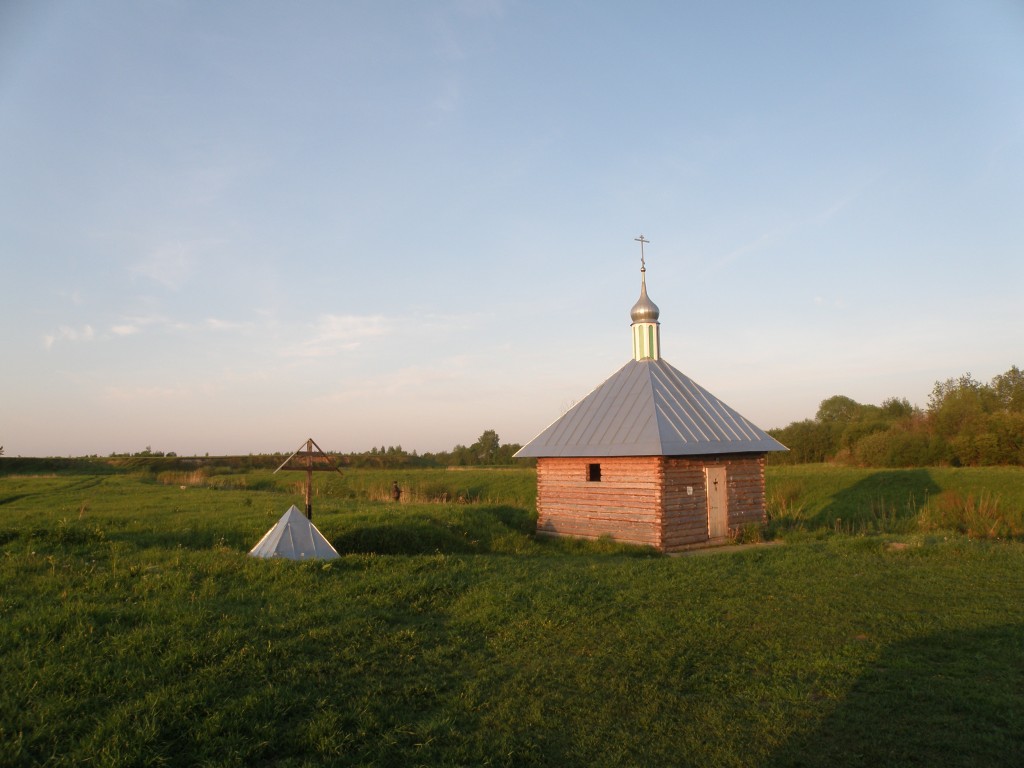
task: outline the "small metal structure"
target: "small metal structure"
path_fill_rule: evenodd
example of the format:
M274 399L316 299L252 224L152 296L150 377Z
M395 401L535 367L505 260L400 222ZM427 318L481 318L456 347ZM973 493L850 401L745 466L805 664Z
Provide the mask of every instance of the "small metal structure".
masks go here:
M311 492L312 488L312 472L317 471L335 471L341 474L341 470L334 465L330 458L316 443L312 438L308 438L306 442L274 471L275 474L283 469L294 471L305 471L307 475L305 489L305 513L307 520L312 520ZM298 459L303 462L302 466L287 466L294 459Z
M335 560L341 556L310 520L304 517L296 506L291 505L282 517L261 539L249 553L249 556L264 559L280 558L291 560Z

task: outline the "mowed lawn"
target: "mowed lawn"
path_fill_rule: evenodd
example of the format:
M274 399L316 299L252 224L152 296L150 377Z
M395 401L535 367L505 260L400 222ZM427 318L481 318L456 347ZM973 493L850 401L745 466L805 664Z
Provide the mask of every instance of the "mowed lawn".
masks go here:
M0 476L0 765L428 765L1019 766L1024 763L1024 544L939 530L855 534L822 518L819 535L808 535L809 512L795 537L781 545L670 558L605 542L577 543L534 539L532 510L510 503L402 503L326 496L316 500L314 522L343 555L331 563L258 562L245 553L297 497L279 492L157 485L151 475ZM788 495L813 498L807 487Z

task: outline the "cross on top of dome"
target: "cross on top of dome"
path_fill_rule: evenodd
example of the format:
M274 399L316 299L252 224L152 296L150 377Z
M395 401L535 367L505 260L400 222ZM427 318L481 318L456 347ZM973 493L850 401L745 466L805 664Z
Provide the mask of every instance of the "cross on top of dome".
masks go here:
M650 242L641 234L636 240L641 245L641 294L639 299L632 308L630 314L633 323L657 323L660 315L660 310L648 296L646 291L645 276L646 269L645 264L644 245Z

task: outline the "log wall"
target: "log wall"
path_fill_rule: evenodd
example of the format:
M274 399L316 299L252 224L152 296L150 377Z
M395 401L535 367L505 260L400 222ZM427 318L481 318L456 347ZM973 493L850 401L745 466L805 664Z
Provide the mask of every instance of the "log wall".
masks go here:
M616 540L661 548L661 511L664 474L662 457L624 457L574 458L539 458L537 465L538 487L538 533L593 538L606 535ZM601 464L601 481L588 481L588 464Z
M725 454L720 456L675 457L666 458L664 472L665 482L664 497L663 550L671 552L711 542L708 533L706 476L703 469L708 466L724 466L726 470L729 526L732 530L746 524L763 522L765 497L764 480L766 458L764 454ZM692 495L687 493L687 487L692 488Z
M537 465L538 489L538 534L596 538L605 535L619 541L652 546L668 552L714 543L709 539L705 466L725 466L727 479L728 521L730 529L764 520L765 454L727 454L718 456L668 457L539 458ZM601 481L588 481L588 465L597 463L601 468Z

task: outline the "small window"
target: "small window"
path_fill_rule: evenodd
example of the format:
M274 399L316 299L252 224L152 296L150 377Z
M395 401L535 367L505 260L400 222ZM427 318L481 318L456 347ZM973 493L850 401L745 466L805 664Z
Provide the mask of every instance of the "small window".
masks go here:
M590 482L599 482L601 479L601 465L598 463L589 463L587 469L587 480Z

